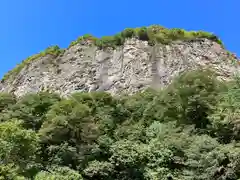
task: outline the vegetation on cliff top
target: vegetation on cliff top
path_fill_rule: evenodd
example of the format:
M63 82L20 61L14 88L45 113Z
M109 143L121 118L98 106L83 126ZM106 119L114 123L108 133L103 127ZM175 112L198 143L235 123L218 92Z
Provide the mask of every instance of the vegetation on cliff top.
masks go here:
M113 47L113 48L123 44L126 38L136 38L140 40L147 41L148 41L150 45L153 45L157 43L167 44L177 40L191 40L199 38L206 38L214 41L222 45L224 45L223 44L219 38L215 35L214 34L202 31L188 31L181 29L178 28L168 29L164 27L157 25L153 25L148 27L134 28L127 28L121 32L115 35L111 36L104 36L100 38L97 38L89 34L80 37L75 41L73 41L70 45L70 47L81 42L83 40L88 40L93 41L94 44L100 48Z
M95 45L101 49L108 47L114 48L123 44L127 38L136 38L144 41L148 41L151 46L157 43L167 44L177 40L183 40L181 41L189 40L193 40L199 38L206 38L216 42L223 45L221 41L218 37L213 34L207 32L201 31L186 31L182 29L172 28L174 29L168 29L164 27L157 25L153 25L148 27L134 28L128 28L117 34L113 36L104 36L100 38L97 38L89 34L80 37L75 41L71 42L70 47L79 43L86 40L92 41ZM64 51L57 46L52 46L41 52L28 58L18 65L13 69L6 74L5 75L2 80L3 81L10 78L10 76L13 80L15 76L28 64L35 60L48 54L53 54L51 55L57 56Z
M43 51L37 54L31 56L26 59L19 64L13 69L7 73L6 73L2 79L2 81L4 81L10 78L14 78L26 65L37 59L41 57L43 57L47 55L54 55L52 56L56 57L64 51L64 50L59 47L60 46L54 45L56 46L51 46L47 48Z
M140 93L130 96L113 97L106 92L78 93L73 94L67 98L62 98L58 95L47 92L41 92L37 94L28 94L20 98L16 98L12 95L0 94L0 179L13 180L54 180L154 180L238 180L240 176L240 85L238 80L228 83L223 83L216 78L214 73L199 70L185 73L178 77L167 88L157 91L150 89Z

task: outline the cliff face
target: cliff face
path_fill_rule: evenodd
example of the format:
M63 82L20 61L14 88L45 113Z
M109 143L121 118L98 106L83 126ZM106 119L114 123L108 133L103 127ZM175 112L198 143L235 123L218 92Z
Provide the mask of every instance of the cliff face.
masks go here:
M90 44L86 41L75 45L65 50L65 52L57 57L51 55L47 55L39 58L24 67L15 77L11 77L0 84L0 91L9 92L13 92L18 96L31 92L36 92L47 89L65 95L77 91L89 91L104 90L116 94L121 92L130 94L148 87L159 88L167 84L177 75L182 72L195 69L201 67L210 68L216 71L221 79L229 79L233 75L239 72L240 68L237 62L237 58L231 55L216 42L206 39L198 39L190 41L177 41L167 45L159 45L151 46L145 41L141 41L133 38L125 41L123 45L116 48L117 49L109 48L104 50L100 50L95 46Z

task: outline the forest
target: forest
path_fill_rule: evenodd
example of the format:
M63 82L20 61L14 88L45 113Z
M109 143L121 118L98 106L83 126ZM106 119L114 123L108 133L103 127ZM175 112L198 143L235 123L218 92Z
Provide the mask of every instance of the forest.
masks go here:
M172 81L168 86L158 90L149 88L142 92L131 95L124 94L118 95L112 95L106 92L79 92L63 97L53 92L49 91L27 94L21 97L16 97L10 93L0 93L0 180L115 180L240 180L240 78L234 77L232 81L221 81L213 71L200 69L181 74Z

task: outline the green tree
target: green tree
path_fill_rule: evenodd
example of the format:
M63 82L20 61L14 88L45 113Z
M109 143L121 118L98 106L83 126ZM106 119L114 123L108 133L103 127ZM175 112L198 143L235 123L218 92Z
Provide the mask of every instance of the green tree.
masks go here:
M115 169L117 169L116 179L143 179L143 171L144 163L146 162L147 148L144 144L132 141L126 140L121 140L116 142L111 146L110 151L112 155L109 160L111 163L115 165Z
M155 119L161 121L163 120L167 122L177 120L181 124L194 124L198 128L206 128L209 123L208 115L212 113L212 108L216 105L217 101L217 97L219 93L226 90L226 87L221 82L217 80L213 72L206 70L197 70L193 71L184 73L178 77L161 93L160 98L153 100L152 106L144 113L149 116L156 114Z
M3 110L7 110L8 108L16 103L16 97L12 94L4 93L0 93L0 114Z
M19 119L23 121L23 126L28 129L32 129L38 131L40 128L45 119L45 115L47 111L51 108L52 105L59 101L60 101L60 99L59 95L46 92L41 92L37 94L28 94L20 98L17 102L17 103L12 106L10 110L3 114L2 119L3 121L7 121L9 119L15 118Z
M47 171L43 171L38 173L34 179L35 180L81 180L83 179L81 175L77 172L68 168L69 167L52 167Z
M213 113L208 117L211 121L212 126L211 127L211 131L213 135L219 138L220 142L224 143L228 143L234 140L240 140L240 123L239 119L240 115L240 109L239 111L240 105L240 89L238 89L232 88L234 89L230 89L226 92L219 95L219 99L218 103L214 108L214 113Z
M238 79L227 83L218 81L215 74L207 70L197 70L189 72L185 72L173 80L171 84L159 91L150 89L131 95L112 96L107 92L75 93L66 98L61 98L56 94L42 92L35 94L29 94L17 99L12 94L0 94L0 179L18 180L27 179L33 179L37 180L44 179L61 179L69 180L73 179L142 180L156 180L160 179L173 180L177 179L196 180L236 180L240 178L240 148L239 125L240 87ZM182 32L177 29L172 30L170 34L163 29L156 27L156 30L152 29L152 33L156 35L161 32L171 39L180 36ZM203 33L193 33L194 36L208 36ZM184 31L184 36L190 35Z
M69 166L75 169L80 168L86 164L88 158L87 154L91 149L94 145L94 141L98 138L99 134L98 127L94 120L94 118L91 114L91 109L87 105L81 104L71 99L67 99L61 101L53 106L46 116L47 118L39 132L41 140L41 142L46 150L43 154L45 161L51 160L51 162L60 162L60 166L61 165ZM58 158L53 161L53 160L54 157Z
M20 174L21 170L20 172L19 167L15 166L17 165L11 164L1 164L0 167L0 180L25 180L25 177L21 175Z
M27 130L22 127L21 121L15 120L11 120L13 121L3 122L5 123L0 123L0 157L2 165L6 165L13 164L19 167L21 172L23 173L33 165L34 165L37 159L37 153L39 149L39 139L37 135L34 131L30 130Z
M93 161L89 163L87 168L85 169L84 170L84 176L88 178L88 179L97 180L109 180L114 179L114 175L115 173L114 169L114 165L108 162L102 162L94 160L95 161Z

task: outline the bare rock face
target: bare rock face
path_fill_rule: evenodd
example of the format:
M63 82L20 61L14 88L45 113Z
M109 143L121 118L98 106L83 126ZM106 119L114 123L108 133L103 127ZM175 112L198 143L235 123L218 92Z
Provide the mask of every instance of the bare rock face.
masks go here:
M11 79L7 80L0 84L0 91L8 92L12 92L19 96L29 93L37 92L43 90L48 90L65 95L78 91L106 91L113 94L126 93L131 94L149 87L156 88L160 88L171 82L172 79L180 73L189 70L196 69L200 67L214 69L218 74L219 78L226 80L230 79L234 75L239 73L240 67L237 61L237 58L231 55L217 43L207 39L201 39L190 41L177 41L167 45L162 45L149 46L147 42L134 39L128 39L123 45L115 49L109 48L110 49L100 50L95 46L88 44L77 44L67 49L62 55L55 58L49 54L34 61L23 68L17 76Z

